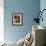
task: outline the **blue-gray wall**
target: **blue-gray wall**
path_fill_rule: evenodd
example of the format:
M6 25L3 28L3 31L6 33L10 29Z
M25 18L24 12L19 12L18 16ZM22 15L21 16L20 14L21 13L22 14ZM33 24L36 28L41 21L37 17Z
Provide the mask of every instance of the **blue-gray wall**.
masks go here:
M4 6L5 4L4 11L4 27L5 33L4 31L5 40L10 41L17 41L21 38L23 37L31 30L33 22L32 22L34 18L35 16L36 18L36 14L35 14L38 10L39 12L40 6L40 0L4 0ZM12 26L12 14L13 12L17 12L17 10L21 10L19 11L23 13L23 26Z

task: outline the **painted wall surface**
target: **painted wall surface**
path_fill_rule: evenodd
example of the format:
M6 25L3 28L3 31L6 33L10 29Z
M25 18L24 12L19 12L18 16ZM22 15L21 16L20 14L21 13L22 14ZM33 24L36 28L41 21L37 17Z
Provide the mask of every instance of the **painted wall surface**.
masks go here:
M36 12L38 12L40 8L40 0L4 0L4 6L5 4L4 9L4 28L5 32L4 30L5 40L10 41L17 41L21 38L22 38L30 31L31 31L32 26L32 22L34 18L35 17L36 17L35 11ZM18 12L21 12L23 13L23 26L12 26L12 13L13 13L17 12L18 9ZM19 11L19 10L20 10L21 11Z

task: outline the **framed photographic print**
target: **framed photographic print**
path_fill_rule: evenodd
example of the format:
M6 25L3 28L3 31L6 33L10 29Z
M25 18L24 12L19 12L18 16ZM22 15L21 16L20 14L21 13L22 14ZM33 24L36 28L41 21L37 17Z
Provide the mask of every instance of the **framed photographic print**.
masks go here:
M24 24L23 23L23 14L21 13L12 13L12 25L17 26Z

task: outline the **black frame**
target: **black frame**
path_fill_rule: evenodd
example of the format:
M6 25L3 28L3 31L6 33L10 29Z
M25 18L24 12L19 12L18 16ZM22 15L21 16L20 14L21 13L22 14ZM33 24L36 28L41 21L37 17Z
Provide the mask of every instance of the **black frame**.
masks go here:
M12 25L15 26L22 26L23 24L23 13L12 13ZM21 20L22 18L21 23L22 24L14 24L13 21L14 17L13 19L14 15L18 15L16 14L21 15Z

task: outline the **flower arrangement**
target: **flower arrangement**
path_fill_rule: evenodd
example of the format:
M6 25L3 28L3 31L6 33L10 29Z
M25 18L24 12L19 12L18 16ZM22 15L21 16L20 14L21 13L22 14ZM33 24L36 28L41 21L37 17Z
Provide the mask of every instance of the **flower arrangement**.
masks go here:
M43 16L42 18L43 13L46 9L42 9L44 10L38 12L37 16L35 17L33 21L37 22L35 23L40 23L40 19L41 19L43 23Z

